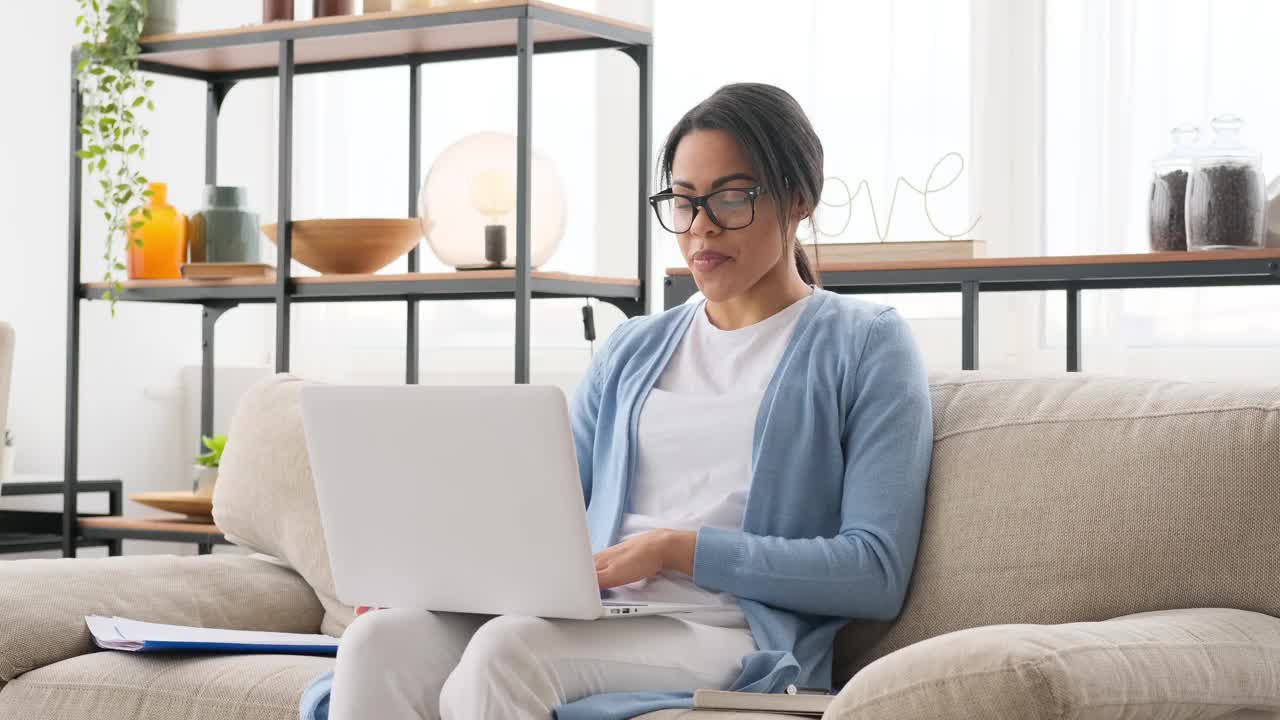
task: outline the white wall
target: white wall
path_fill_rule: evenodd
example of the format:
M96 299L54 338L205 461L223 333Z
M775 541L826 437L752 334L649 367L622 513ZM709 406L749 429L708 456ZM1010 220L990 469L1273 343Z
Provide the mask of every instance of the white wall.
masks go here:
M7 106L0 116L0 216L6 217L6 231L0 239L0 315L15 325L18 342L10 420L18 442L17 472L61 478L63 460L70 48L78 40L73 24L78 6L71 0L25 4L22 20L0 25L0 67L5 68ZM200 361L200 308L120 304L113 320L106 303L82 303L80 461L81 478L114 477L125 480L126 493L189 488L188 466L196 438L184 431L191 413L181 394L180 369ZM171 183L170 201L187 213L198 207L203 171L203 87L191 82L160 78L154 92L159 110L149 123L153 133L145 173L153 180ZM218 358L225 365L261 365L266 314L238 311L223 318ZM197 4L189 18L193 28L240 22L259 5L251 0L222 0ZM102 273L102 223L89 214L84 227L84 278L93 280ZM222 131L249 137L257 120L245 112L257 87L229 102ZM241 182L263 149L250 146L243 155L224 159L222 170L228 182ZM126 543L126 552L193 551L193 547L151 543ZM59 508L57 499L9 500L3 508ZM85 503L86 511L105 511L105 503L95 500ZM129 502L125 511L135 514L146 511ZM86 192L85 206L92 208L92 196Z

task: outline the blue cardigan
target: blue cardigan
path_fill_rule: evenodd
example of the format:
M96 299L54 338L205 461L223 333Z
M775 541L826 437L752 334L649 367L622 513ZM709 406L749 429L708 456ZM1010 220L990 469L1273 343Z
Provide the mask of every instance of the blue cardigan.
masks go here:
M702 587L737 595L759 651L746 657L733 689L779 693L789 684L830 688L835 635L852 618L889 620L897 616L904 601L918 545L933 444L932 414L925 368L909 326L895 309L818 289L805 308L763 398L756 422L753 447L753 475L741 531L705 528L697 534L693 580ZM571 416L593 552L616 543L634 466L639 411L701 304L689 303L658 315L635 318L618 327L594 360L574 399ZM557 720L621 720L658 709L692 706L690 693L654 692L594 695L556 708ZM303 696L303 720L326 720L328 683L326 675Z

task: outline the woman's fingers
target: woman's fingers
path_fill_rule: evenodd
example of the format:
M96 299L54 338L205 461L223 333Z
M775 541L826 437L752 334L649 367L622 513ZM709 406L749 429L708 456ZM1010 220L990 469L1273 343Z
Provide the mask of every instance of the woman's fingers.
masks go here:
M600 589L607 589L624 584L629 581L622 578L626 564L621 558L602 553L596 560L596 568L597 578Z
M609 566L597 572L597 578L600 589L609 589L627 584L632 581L625 578L616 567Z
M643 580L656 574L662 569L660 558L655 554L659 548L658 543L645 540L657 537L650 533L636 539L628 540L601 551L594 556L598 582L601 589L607 589Z

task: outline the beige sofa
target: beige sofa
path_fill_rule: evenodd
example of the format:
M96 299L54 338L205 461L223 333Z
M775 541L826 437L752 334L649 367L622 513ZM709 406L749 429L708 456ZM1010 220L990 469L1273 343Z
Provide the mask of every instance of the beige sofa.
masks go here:
M1187 383L1068 374L1020 378L983 373L947 373L931 377L936 439L924 533L907 604L894 623L854 622L835 648L841 692L826 716L843 720L1090 718L1280 718L1280 450L1280 387ZM143 557L0 562L0 681L0 720L49 720L73 718L294 720L301 691L333 660L293 656L144 656L94 651L81 618L89 612L233 628L341 632L352 616L333 596L296 414L298 382L278 377L251 390L237 411L215 501L217 521L244 546L273 556ZM781 716L670 711L646 716L646 720L747 720Z

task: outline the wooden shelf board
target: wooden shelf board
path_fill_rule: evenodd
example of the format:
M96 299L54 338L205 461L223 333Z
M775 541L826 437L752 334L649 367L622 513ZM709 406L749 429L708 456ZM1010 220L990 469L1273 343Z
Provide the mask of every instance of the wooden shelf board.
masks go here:
M220 529L213 523L187 519L183 516L173 515L144 518L114 516L86 518L80 518L79 525L83 528L100 528L126 530L142 530L208 534L216 537L222 534Z
M819 269L824 272L840 272L886 270L911 270L1032 266L1052 266L1127 263L1168 263L1221 260L1280 259L1280 248L1261 248L1257 249L1237 250L1159 252L1124 254L1068 256L1046 256L926 261L890 261L847 263L823 263ZM687 276L692 274L687 267L673 267L666 270L667 276Z
M647 38L650 28L534 0L491 0L461 5L253 25L207 32L154 35L141 38L143 61L199 72L216 73L276 68L279 56L278 41L282 36L295 38L295 63L299 65L351 61L430 53L516 45L515 11L510 18L482 21L468 20L490 10L528 11L532 10L605 24L627 34L643 33ZM591 39L598 36L568 25L559 25L552 20L533 23L534 45L558 41ZM411 27L413 18L431 18L448 24L378 30L381 21L402 19Z
M121 287L125 290L137 290L179 288L214 288L252 286L270 287L274 284L273 280L266 278L236 278L224 280L187 280L183 279L145 280L127 280L121 282ZM111 288L111 283L100 281L82 283L84 290L107 290Z
M477 270L433 273L345 274L333 274L314 276L301 276L290 279L297 284L379 283L384 282L413 281L430 282L436 281L461 282L472 280L515 279L514 270ZM273 286L274 282L264 278L239 278L226 280L131 280L120 283L124 290L168 289L173 288L216 288L250 286L268 288ZM546 271L532 271L532 277L536 279L573 281L605 285L626 285L638 287L640 283L637 278L615 278ZM82 284L86 290L106 290L110 288L110 283L98 281Z
M299 284L362 283L376 284L382 282L416 281L429 282L435 281L458 282L473 280L516 279L514 270L494 270L453 271L437 273L354 274L348 275L329 275L297 277L292 279ZM629 285L638 287L640 283L637 278L613 278L534 270L531 274L534 279L576 281L604 285Z

